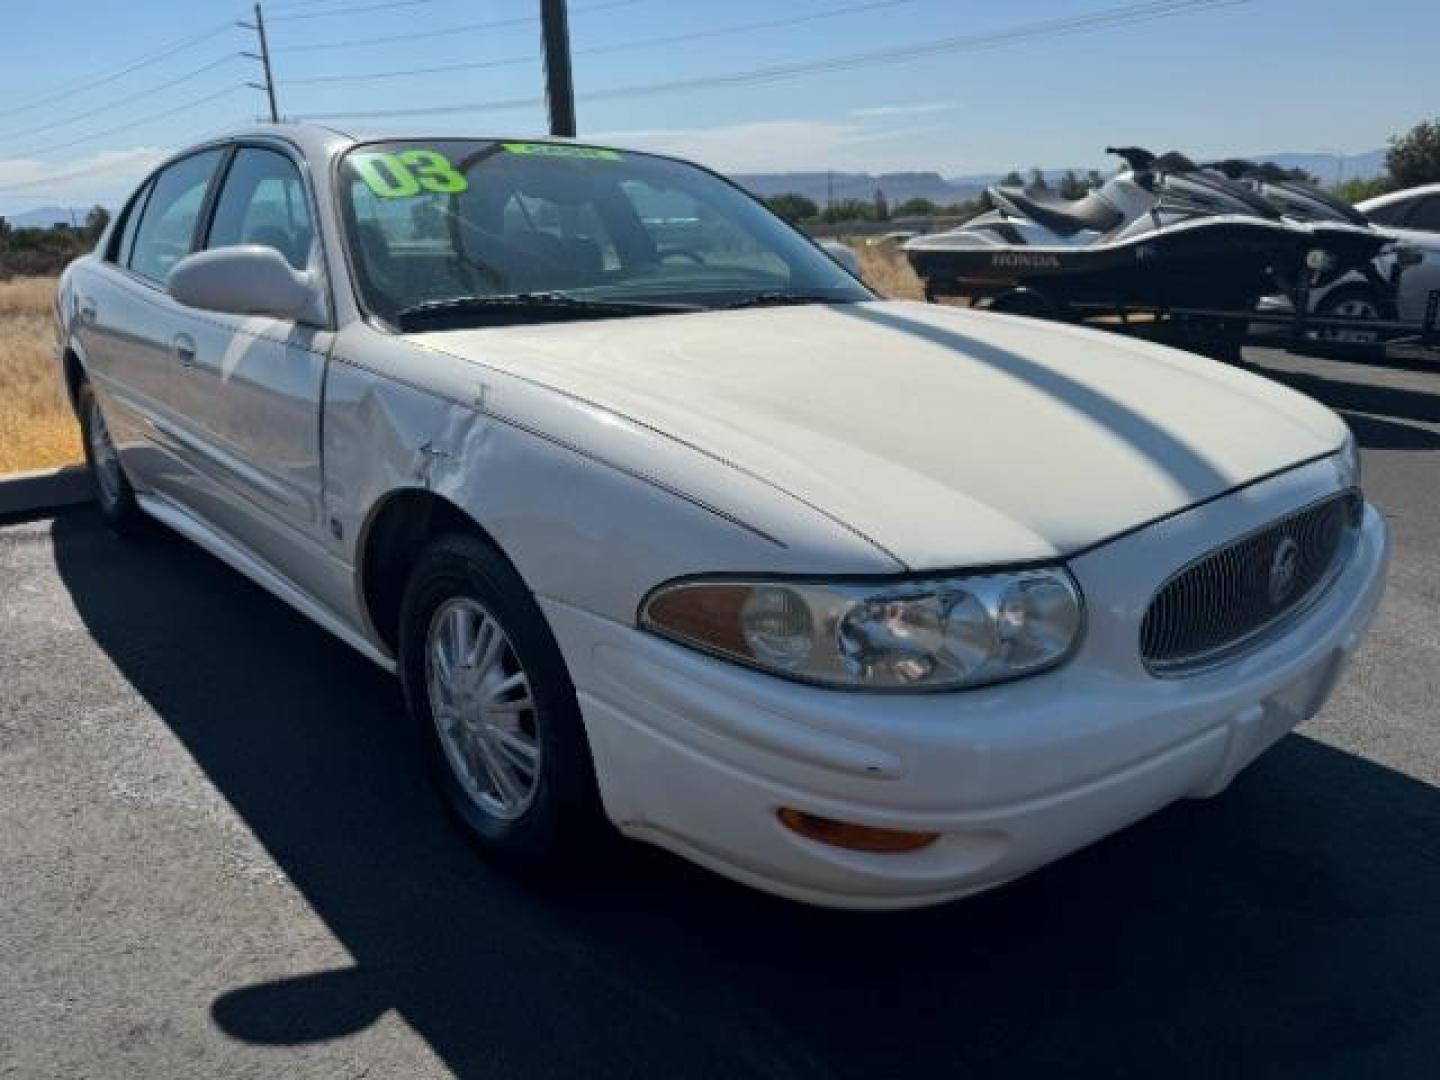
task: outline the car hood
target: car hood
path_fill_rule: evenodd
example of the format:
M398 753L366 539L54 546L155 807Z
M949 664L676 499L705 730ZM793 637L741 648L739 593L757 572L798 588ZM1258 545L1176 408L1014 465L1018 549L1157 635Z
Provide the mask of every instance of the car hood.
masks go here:
M1076 551L1264 476L1338 449L1346 428L1331 411L1276 384L1197 357L1111 334L919 303L876 302L711 312L414 334L415 342L596 404L773 485L858 531L910 568L923 569L1053 557Z

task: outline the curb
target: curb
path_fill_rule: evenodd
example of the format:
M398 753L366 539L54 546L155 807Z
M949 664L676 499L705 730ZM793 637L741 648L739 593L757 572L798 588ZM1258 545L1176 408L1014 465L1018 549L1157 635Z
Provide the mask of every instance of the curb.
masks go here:
M0 475L0 516L19 515L60 508L90 501L93 497L92 484L87 470L80 465L12 474Z

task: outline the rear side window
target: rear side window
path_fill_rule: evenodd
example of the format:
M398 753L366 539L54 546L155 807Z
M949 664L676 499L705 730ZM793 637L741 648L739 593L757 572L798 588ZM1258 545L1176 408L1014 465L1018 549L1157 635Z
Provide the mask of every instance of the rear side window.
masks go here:
M1440 196L1431 196L1419 201L1405 219L1403 224L1405 228L1423 231L1440 232Z
M258 148L242 148L236 155L228 171L219 197L206 248L251 244L271 247L284 256L294 269L304 269L308 263L314 234L305 187L295 164L282 153Z
M132 251L134 239L151 186L148 181L134 197L126 209L120 235L114 240L107 256L110 261L127 266Z
M157 175L135 231L127 264L133 272L158 283L163 283L176 262L195 250L196 226L222 151L217 149L193 155L173 164Z

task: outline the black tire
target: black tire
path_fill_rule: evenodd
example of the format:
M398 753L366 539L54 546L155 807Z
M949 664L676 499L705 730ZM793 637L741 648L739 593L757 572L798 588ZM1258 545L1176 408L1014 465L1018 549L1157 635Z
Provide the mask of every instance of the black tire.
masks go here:
M608 835L576 694L559 648L537 604L513 567L494 547L475 536L448 533L430 543L411 572L402 603L400 635L400 672L406 702L435 782L454 816L486 852L530 869L563 870L588 862L598 849L596 842ZM473 771L468 781L455 761L456 740L443 736L436 715L429 660L438 620L458 606L465 611L478 606L500 626L515 665L526 678L533 709L515 713L516 732L537 743L539 763L528 805L510 817L483 801L500 795L500 787L492 784L495 795L477 794Z
M1331 318L1393 320L1396 316L1394 304L1380 295L1374 287L1368 284L1354 284L1340 287L1326 294L1315 308L1315 314L1320 317ZM1384 355L1384 340L1380 333L1368 334L1362 330L1342 330L1323 327L1315 332L1315 337L1327 350L1343 356L1362 358Z
M97 507L111 528L121 534L132 534L142 526L143 514L136 502L135 495L117 455L97 399L88 380L82 380L77 390L76 404L86 459Z

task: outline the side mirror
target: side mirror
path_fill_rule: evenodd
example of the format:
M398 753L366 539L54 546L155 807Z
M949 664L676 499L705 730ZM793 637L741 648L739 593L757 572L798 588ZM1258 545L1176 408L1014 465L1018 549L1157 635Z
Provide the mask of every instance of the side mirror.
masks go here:
M314 291L310 273L294 270L280 253L259 244L222 247L189 255L175 265L168 278L168 291L180 304L201 309L240 315L256 315L287 319L299 319L311 309Z

